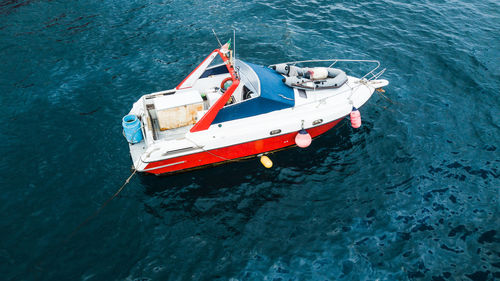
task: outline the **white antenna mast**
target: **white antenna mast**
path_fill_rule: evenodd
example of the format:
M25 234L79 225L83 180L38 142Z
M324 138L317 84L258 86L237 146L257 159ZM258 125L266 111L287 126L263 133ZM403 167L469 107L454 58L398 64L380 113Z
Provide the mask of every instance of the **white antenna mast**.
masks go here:
M235 35L235 31L233 28L233 46L234 58L234 62L236 59L236 42Z
M215 36L217 41L218 41L220 47L222 47L222 45L214 29L212 29L213 32Z

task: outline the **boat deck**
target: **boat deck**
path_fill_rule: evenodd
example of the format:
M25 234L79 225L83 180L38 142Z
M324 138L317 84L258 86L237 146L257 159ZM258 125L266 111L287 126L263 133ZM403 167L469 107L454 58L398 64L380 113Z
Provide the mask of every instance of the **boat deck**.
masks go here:
M185 126L177 128L161 131L159 127L157 122L155 122L154 130L155 130L157 138L157 140L166 140L183 139L185 138L185 134L193 127L193 125Z

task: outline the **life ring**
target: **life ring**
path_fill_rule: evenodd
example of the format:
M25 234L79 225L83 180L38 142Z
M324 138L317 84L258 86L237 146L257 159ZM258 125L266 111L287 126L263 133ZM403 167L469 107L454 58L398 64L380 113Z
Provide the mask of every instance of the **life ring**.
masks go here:
M225 92L232 84L231 82L231 85L227 88L225 88L225 84L229 81L233 82L232 81L232 77L228 77L224 79L221 83L220 88L222 92Z

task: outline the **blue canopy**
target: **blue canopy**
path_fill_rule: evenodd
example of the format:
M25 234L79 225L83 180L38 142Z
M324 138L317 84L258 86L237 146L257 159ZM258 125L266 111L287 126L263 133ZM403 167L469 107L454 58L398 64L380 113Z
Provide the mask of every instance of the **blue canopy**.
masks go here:
M294 94L293 89L289 87L282 82L283 76L271 69L263 66L245 62L250 68L257 76L260 82L260 95L257 97L242 101L233 105L226 106L219 111L213 123L219 123L258 115L268 113L274 111L292 107L295 105ZM240 75L245 75L245 73L240 73Z

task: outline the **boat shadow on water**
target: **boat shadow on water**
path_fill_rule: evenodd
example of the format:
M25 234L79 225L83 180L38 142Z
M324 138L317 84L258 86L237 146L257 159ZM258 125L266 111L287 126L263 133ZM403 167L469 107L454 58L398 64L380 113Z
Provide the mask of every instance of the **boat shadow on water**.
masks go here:
M191 189L194 195L202 195L220 189L235 188L249 184L256 184L269 181L272 185L288 183L278 176L282 169L292 169L297 172L310 174L326 172L320 169L328 157L341 161L344 156L351 153L353 147L361 147L365 145L365 139L356 135L348 124L350 120L344 119L336 128L314 139L310 147L303 149L296 146L267 154L275 164L269 169L265 169L261 164L258 157L253 157L226 162L216 165L208 166L187 172L181 172L176 174L157 176L140 173L139 178L144 188L144 193L149 196L156 196L171 192L177 192L187 189ZM368 135L371 130L371 123L365 123L363 127L357 130L358 134Z
M199 225L197 234L209 239L230 239L240 236L246 225L266 206L273 208L282 208L286 198L305 195L312 186L311 175L321 177L330 173L339 173L339 178L352 172L344 168L350 164L344 162L345 157L365 145L364 135L369 134L371 125L367 123L357 133L363 136L356 136L348 124L350 120L343 120L336 129L330 131L313 141L311 146L306 149L295 147L271 154L270 157L275 164L271 169L264 168L257 157L241 161L169 176L159 177L141 173L138 178L144 190L139 200L143 202L145 213L151 215L157 223L170 229L183 229L185 224L195 223Z

